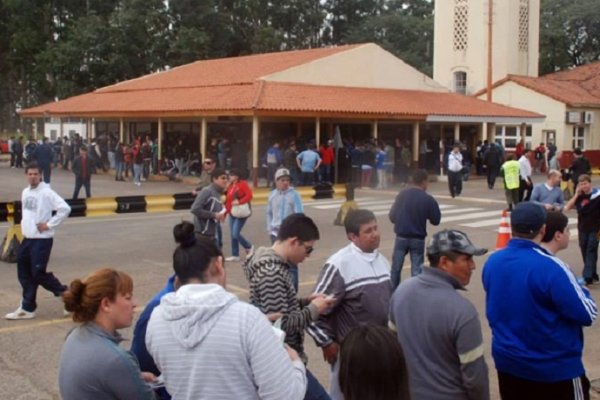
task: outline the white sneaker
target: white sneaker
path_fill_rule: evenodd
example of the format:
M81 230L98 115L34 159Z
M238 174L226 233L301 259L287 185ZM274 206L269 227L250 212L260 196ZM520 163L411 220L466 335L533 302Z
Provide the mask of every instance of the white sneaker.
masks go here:
M246 258L250 258L253 254L255 250L255 246L254 248L253 244L251 248L246 250Z
M73 314L72 313L65 309L63 309L63 317L69 317Z
M31 319L35 318L35 312L29 312L19 307L18 309L13 312L9 313L5 315L5 319L10 320L18 320Z
M225 260L229 262L236 261L234 262L240 261L240 257L238 256L229 256L231 257L227 257Z

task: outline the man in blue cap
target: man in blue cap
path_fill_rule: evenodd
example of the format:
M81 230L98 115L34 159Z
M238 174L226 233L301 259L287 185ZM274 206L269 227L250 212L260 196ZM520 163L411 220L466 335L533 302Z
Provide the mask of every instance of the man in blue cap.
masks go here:
M588 290L579 285L575 276L564 262L540 246L546 230L546 211L541 205L531 202L518 203L511 214L512 238L507 247L490 256L483 268L483 283L486 294L486 313L492 332L492 354L498 374L500 394L503 400L524 399L545 399L562 400L589 399L589 381L586 376L582 360L583 342L582 326L590 326L597 317L597 307Z

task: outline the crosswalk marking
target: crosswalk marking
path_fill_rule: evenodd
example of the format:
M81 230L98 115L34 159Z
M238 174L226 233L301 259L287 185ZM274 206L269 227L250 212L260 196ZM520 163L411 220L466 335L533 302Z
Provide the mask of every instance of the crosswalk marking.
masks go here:
M487 211L483 208L479 207L464 207L454 204L439 204L442 215L441 224L453 222L462 227L477 228L496 227L496 232L500 223L502 212L500 209ZM379 197L362 197L354 199L359 207L371 210L377 216L387 216L394 202L394 199L388 199L384 200ZM305 206L322 210L329 210L338 209L345 201L341 199L337 200L325 201L312 201L304 204ZM577 218L569 218L568 223L570 227L571 235L572 240L577 238L578 233L576 228L577 222Z
M442 223L458 221L470 219L480 218L484 217L497 216L499 215L499 211L495 210L496 211L489 211L474 213L470 213L463 215L454 216L446 218L442 214Z

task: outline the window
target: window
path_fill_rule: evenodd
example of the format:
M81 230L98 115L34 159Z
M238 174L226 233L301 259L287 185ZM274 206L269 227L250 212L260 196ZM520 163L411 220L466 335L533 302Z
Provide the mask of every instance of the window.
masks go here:
M519 132L519 127L515 126L510 126L496 125L495 140L498 143L506 149L511 149L515 148L520 139Z
M467 80L467 73L463 71L456 71L458 72L454 72L454 91L457 93L466 94Z
M529 47L529 0L520 0L519 11L519 27L518 44L519 50L523 52L527 52Z
M573 126L572 147L574 149L576 148L585 149L585 128L582 126Z
M467 49L468 41L468 0L455 0L454 13L453 42L453 49L456 51L464 51Z

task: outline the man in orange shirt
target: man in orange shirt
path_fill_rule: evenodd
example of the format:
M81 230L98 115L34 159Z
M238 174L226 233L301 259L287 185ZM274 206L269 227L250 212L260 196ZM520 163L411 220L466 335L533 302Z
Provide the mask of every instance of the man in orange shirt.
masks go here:
M333 144L333 140L328 140L326 144L322 144L319 149L319 153L322 161L320 167L320 182L332 182L332 171L334 160L335 154L334 156Z

